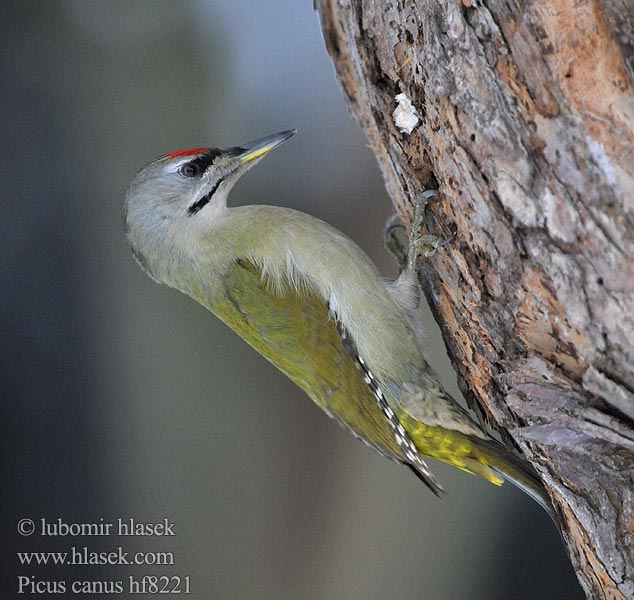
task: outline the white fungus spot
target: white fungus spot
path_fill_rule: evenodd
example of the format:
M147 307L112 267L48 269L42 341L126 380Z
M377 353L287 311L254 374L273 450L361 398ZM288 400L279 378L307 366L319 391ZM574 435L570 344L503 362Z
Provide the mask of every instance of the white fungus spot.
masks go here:
M392 115L396 126L398 127L402 133L410 134L419 122L419 115L409 99L405 93L400 93L394 97L398 104Z

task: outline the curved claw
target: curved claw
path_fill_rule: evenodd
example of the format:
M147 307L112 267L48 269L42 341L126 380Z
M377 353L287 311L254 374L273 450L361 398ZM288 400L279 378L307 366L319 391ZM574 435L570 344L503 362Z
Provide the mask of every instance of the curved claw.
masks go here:
M399 271L402 271L405 267L407 263L407 256L403 245L396 234L397 229L407 229L402 217L398 213L394 213L387 218L383 229L384 243L386 247L392 254L395 258L399 267Z
M433 197L439 196L439 191L436 189L428 189L419 194L420 196L426 200L428 200Z
M397 213L393 213L386 219L383 230L383 235L384 241L387 246L396 229L405 229L405 224L401 215Z
M448 245L455 238L455 234L454 234L444 239L436 238L431 244L431 249L420 253L427 258L433 257L435 255L439 248L442 248Z

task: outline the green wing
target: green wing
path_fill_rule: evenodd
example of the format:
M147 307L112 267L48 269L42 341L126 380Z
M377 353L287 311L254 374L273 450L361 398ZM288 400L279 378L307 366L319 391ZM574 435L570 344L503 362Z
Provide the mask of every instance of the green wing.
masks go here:
M260 268L241 258L225 277L223 292L205 303L210 310L307 393L309 397L330 415L348 427L359 437L382 453L398 460L404 459L386 418L352 357L347 352L325 301L306 285L300 292L290 288L277 293L263 280Z

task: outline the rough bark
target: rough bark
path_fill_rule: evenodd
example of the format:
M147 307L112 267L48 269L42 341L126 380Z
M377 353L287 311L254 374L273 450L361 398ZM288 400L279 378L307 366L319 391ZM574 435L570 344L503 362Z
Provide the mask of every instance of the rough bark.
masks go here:
M625 0L494 0L483 4L474 0L317 0L325 41L352 113L370 140L397 210L408 219L416 191L437 186L443 195L428 207L427 224L432 232L457 235L449 247L425 264L424 289L438 320L465 396L480 416L518 446L540 472L556 507L572 561L587 595L593 598L634 598L634 206L634 7ZM413 103L422 121L408 136L394 124L395 96L403 91Z

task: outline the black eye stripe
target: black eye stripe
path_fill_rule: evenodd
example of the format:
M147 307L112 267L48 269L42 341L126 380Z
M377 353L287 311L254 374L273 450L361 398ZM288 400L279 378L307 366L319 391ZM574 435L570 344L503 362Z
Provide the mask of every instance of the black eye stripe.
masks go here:
M188 207L188 215L191 216L198 212L209 202L221 183L223 182L223 179L219 179L214 185L210 191L194 203Z

